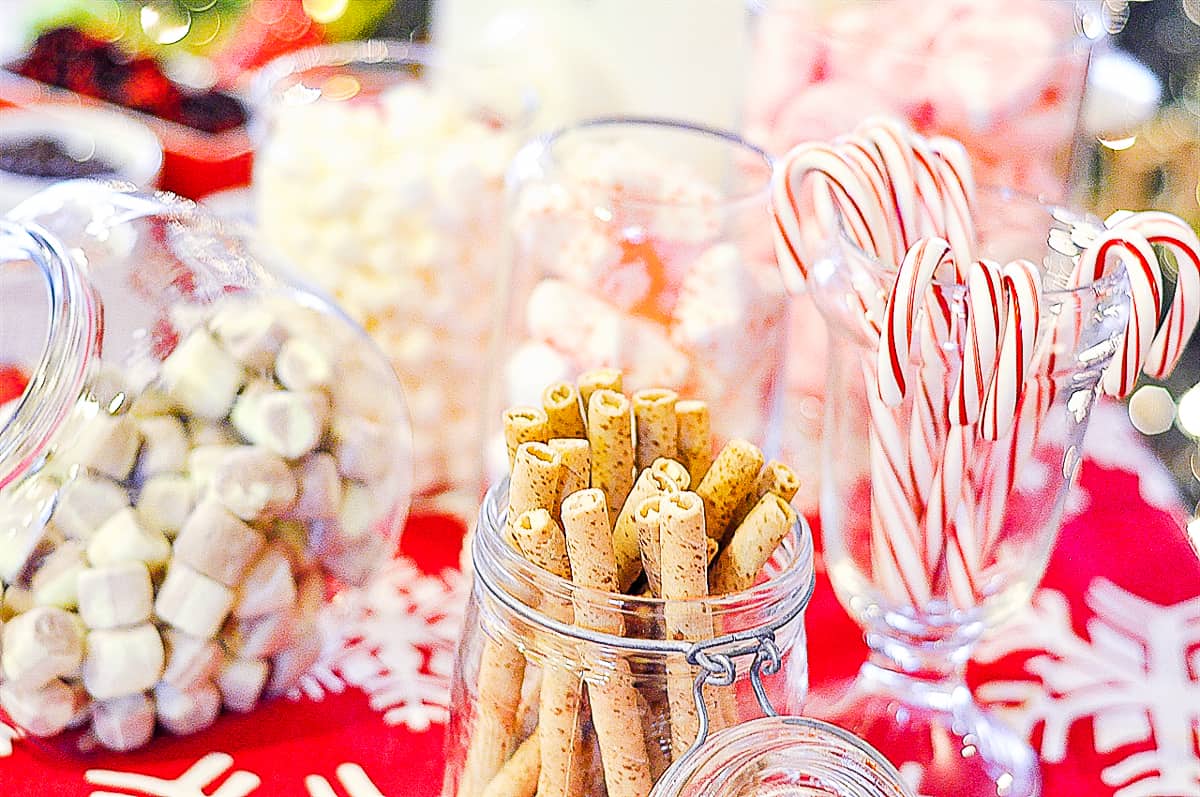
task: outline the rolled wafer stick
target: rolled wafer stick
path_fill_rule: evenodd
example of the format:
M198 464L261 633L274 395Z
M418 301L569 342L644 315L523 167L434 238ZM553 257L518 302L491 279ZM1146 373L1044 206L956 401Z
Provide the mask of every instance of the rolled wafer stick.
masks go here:
M643 501L651 496L678 492L687 488L689 477L683 466L673 460L658 458L652 465L641 472L618 515L613 532L613 546L620 591L627 592L642 570L638 535L635 518L636 510Z
M742 591L752 586L762 568L770 559L796 520L796 514L783 498L773 493L766 493L731 535L728 543L720 554L714 566L711 579L711 593L717 595Z
M654 597L661 597L660 532L660 523L659 516L661 495L653 495L643 500L633 512L633 520L637 531L639 551L650 594Z
M482 792L482 797L534 797L539 793L540 747L539 735L535 733L528 737L516 750L513 755L500 769Z
M560 455L545 443L531 442L521 444L517 451L510 481L508 512L505 532L507 540L516 548L515 524L523 513L540 508L554 513L558 505L559 486L562 475L562 463Z
M696 493L682 492L660 498L660 551L662 596L666 602L664 612L668 638L690 640L710 639L713 635L713 623L708 608L692 600L708 596L707 555L707 539L703 501ZM695 741L699 732L699 718L693 691L696 672L683 657L673 656L667 660L667 689L671 721L672 753L677 760ZM726 709L719 704L715 693L705 692L705 701L710 721L715 729L727 719Z
M591 447L591 485L603 492L606 498L609 517L615 521L634 484L634 451L632 435L632 422L629 400L621 393L606 389L599 389L592 393L588 407L588 440Z
M731 518L730 527L737 528L762 497L768 493L778 495L786 502L790 502L799 490L800 485L799 478L791 467L775 459L766 464L758 476L753 488L741 502Z
M708 535L721 542L725 539L729 524L737 507L753 488L764 459L761 451L754 445L742 439L732 439L721 451L695 490L704 502L704 513Z
M551 438L586 438L586 432L578 388L569 381L559 381L548 386L542 395L542 405L548 419L548 433Z
M588 684L593 722L599 743L608 796L613 797L647 797L652 787L647 749L638 710L638 697L627 660L618 658L604 675L603 681ZM593 488L575 493L564 501L562 512L569 558L574 582L583 587L611 592L616 590L617 578L605 495L599 490ZM623 621L611 611L595 606L586 599L575 602L576 624L593 630L620 635L623 631Z
M518 722L517 710L521 695L526 659L511 641L488 639L481 657L478 681L478 699L461 780L458 791L459 797L475 797L483 792L504 765L514 738Z
M679 394L672 390L657 388L637 391L631 396L635 423L635 464L639 471L648 467L659 457L675 459L677 451L677 421L675 409Z
M581 373L577 380L578 389L585 415L590 403L591 396L595 391L603 389L619 393L623 392L623 379L621 371L611 368L596 368Z
M698 485L712 464L713 460L710 413L706 402L695 400L681 400L676 403L675 408L677 427L677 459L686 467L691 478L692 485Z
M556 519L560 516L559 509L562 500L573 493L588 488L590 484L590 446L586 440L554 438L549 441L548 445L561 456L562 470L559 489L559 500L554 512Z
M708 536L707 540L706 557L706 566L711 567L719 552L720 548L719 543L714 539Z
M503 428L510 469L514 466L517 449L523 442L545 442L550 438L548 418L544 410L536 407L517 406L510 408L503 413Z

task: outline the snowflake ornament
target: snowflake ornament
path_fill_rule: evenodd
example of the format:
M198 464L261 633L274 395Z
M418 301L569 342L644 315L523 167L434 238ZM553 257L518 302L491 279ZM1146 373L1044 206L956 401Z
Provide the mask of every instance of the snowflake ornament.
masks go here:
M18 740L24 738L24 733L19 729L4 722L0 722L0 758L11 756L13 752L13 743Z
M1067 758L1069 734L1077 724L1091 718L1095 752L1107 755L1128 744L1152 744L1151 749L1129 755L1101 771L1102 782L1116 790L1113 797L1200 797L1200 760L1195 743L1200 720L1200 597L1167 607L1146 600L1103 578L1095 579L1084 597L1095 616L1087 622L1086 640L1073 631L1067 600L1059 591L1041 590L1027 611L981 645L975 659L992 663L1012 653L1035 650L1024 666L1036 680L989 682L978 689L980 699L997 705L1028 738L1039 723L1042 727L1041 758L1054 764Z
M176 779L167 779L128 772L108 770L88 770L84 776L87 783L107 789L119 789L121 792L103 791L92 792L92 797L120 797L124 795L142 797L247 797L261 785L261 777L249 772L240 770L232 771L217 789L206 795L205 789L223 777L233 766L234 758L227 754L214 752L205 756Z

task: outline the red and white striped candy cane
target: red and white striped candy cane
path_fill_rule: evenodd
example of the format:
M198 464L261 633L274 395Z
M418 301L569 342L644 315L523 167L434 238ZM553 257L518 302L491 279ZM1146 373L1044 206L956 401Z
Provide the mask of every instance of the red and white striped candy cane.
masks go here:
M935 273L951 254L949 244L940 238L921 239L910 249L901 263L892 292L888 298L878 354L878 394L886 406L893 407L899 405L908 387L909 356L918 307L923 303Z
M989 440L999 440L1010 428L1015 417L1022 388L1028 374L1040 327L1041 305L1041 275L1036 265L1027 260L1016 260L1005 266L1002 275L1006 299L1006 316L995 369L985 398L979 427L981 436Z
M899 251L904 251L920 237L917 209L917 189L912 141L917 136L899 120L889 117L873 117L858 127L856 134L867 141L873 152L872 157L879 165L887 179L890 214L895 219L900 243Z
M1003 288L1001 266L994 261L982 259L971 264L967 272L967 312L966 337L963 349L963 362L959 379L954 388L951 400L951 417L954 423L965 426L978 421L988 387L991 383L996 361L1001 333L1004 328L1006 304Z

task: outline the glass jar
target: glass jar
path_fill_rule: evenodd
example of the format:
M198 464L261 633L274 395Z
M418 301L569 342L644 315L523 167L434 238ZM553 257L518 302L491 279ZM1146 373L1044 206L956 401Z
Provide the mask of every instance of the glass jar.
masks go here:
M591 368L608 367L623 370L625 390L664 386L709 403L718 439L742 437L773 453L775 409L786 340L787 299L775 259L767 217L771 161L762 151L726 132L663 120L615 119L587 122L531 142L518 155L510 172L512 271L505 285L507 318L500 335L499 405L541 405L541 387ZM490 465L502 465L503 446L491 446Z
M17 726L40 738L86 726L86 732L62 736L64 749L97 745L125 751L149 742L156 725L175 735L191 734L213 724L221 707L241 712L290 689L320 653L319 614L336 590L363 583L390 555L407 512L411 486L411 447L403 392L384 359L361 331L327 300L268 270L248 242L223 228L194 203L166 194L147 195L120 184L74 181L52 187L14 209L0 226L0 363L26 373L29 385L0 415L0 576L4 589L0 705Z
M908 797L912 795L891 763L863 741L841 729L818 720L796 717L764 717L719 732L694 754L671 769L657 784L650 797L760 797L764 795L801 795L805 797Z
M693 679L704 673L729 685L704 687L704 698L722 707L711 719L716 728L762 716L755 683L779 711L796 712L807 695L808 671L803 613L814 585L811 535L802 518L765 567L758 584L742 592L687 601L669 601L588 590L530 564L504 538L508 484L502 482L485 497L472 543L474 583L458 654L450 704L454 707L448 730L444 797L476 797L511 752L513 768L530 744L536 744L541 689L550 682L563 683L576 693L633 687L637 716L626 715L625 736L645 758L652 779L659 778L671 762L671 725L666 695L670 672ZM584 784L581 794L604 794L605 783L590 713L581 710L573 736L562 744L577 754L559 762L571 782ZM664 616L671 611L698 611L710 614L717 637L697 643L663 639ZM586 611L599 627L624 627L625 636L590 631L556 619L555 606L573 606L576 613ZM738 656L768 654L752 674L734 666ZM490 766L480 764L478 747L492 741ZM506 662L506 678L496 679L499 661ZM497 716L507 718L500 728L487 721Z
M484 489L478 455L483 421L478 386L486 381L495 304L494 285L502 263L503 174L522 141L532 103L530 95L492 69L440 68L434 54L420 46L388 41L367 41L321 47L287 55L265 67L256 82L258 117L254 187L258 222L264 237L361 324L389 357L406 390L413 419L418 501L424 507L456 508L460 497L473 509Z
M852 130L862 119L876 114L897 115L923 134L952 136L967 146L979 184L1002 186L1057 200L1065 196L1092 46L1105 34L1101 3L1087 0L1073 2L949 0L931 5L921 0L752 0L756 18L746 120L747 136L777 155L804 141L829 139Z

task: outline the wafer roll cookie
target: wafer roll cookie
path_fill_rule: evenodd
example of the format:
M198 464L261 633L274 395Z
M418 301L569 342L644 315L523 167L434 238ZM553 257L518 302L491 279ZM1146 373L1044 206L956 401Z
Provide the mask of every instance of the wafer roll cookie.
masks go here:
M580 490L587 489L590 485L590 471L591 467L590 446L586 440L557 438L549 440L548 445L561 456L562 472L559 489L559 499L552 513L557 520L561 518L561 502L568 496Z
M796 520L796 513L783 498L773 493L767 493L757 503L739 527L732 533L728 544L717 560L712 573L712 594L725 594L745 590L753 585L758 574L785 537Z
M556 507L562 470L561 457L545 443L531 442L521 444L518 448L510 480L508 513L505 532L507 541L519 550L515 535L515 524L523 513L536 509L544 509L552 513Z
M567 381L561 381L551 384L542 394L542 404L548 420L548 433L551 438L586 438L586 432L579 392L575 385Z
M600 748L608 796L613 797L647 797L652 785L645 740L638 711L638 698L627 661L618 658L602 683L589 684L588 692L592 708L592 717ZM595 488L571 495L563 504L563 517L573 578L576 584L591 589L615 591L617 580L604 493ZM608 612L591 608L584 602L576 602L576 623L583 627L616 635L623 633L623 623Z
M639 551L649 590L654 597L661 597L660 564L660 505L661 495L654 495L642 501L635 510L633 517L637 532Z
M695 490L703 501L708 535L720 542L724 540L733 514L737 507L754 486L763 462L762 452L752 444L742 439L733 439L723 448Z
M672 460L660 458L640 473L616 520L613 533L613 545L619 585L622 592L627 592L642 570L637 529L634 516L637 508L645 499L655 495L677 492L687 487L688 475L682 466Z
M661 497L660 502L660 556L662 597L667 601L664 611L669 638L692 640L708 639L713 636L712 620L705 607L687 602L693 599L706 597L708 593L706 558L707 550L703 501L695 493L685 492ZM673 655L667 662L667 689L670 708L672 748L673 754L678 759L691 745L699 734L699 718L693 695L693 687L696 674L690 664ZM723 716L712 693L705 693L710 722L719 722Z
M503 428L510 469L514 466L517 449L522 444L528 442L546 442L550 437L548 430L548 419L544 410L533 407L518 406L507 409L503 415Z
M610 390L619 393L623 391L623 379L620 371L612 368L596 368L584 372L579 375L577 382L582 405L585 411L590 405L590 397L597 390Z
M477 797L501 769L507 758L517 726L517 708L520 700L525 667L525 658L510 641L487 639L481 659L478 681L479 696L461 781L458 792L459 797Z
M675 391L659 388L639 390L631 396L635 421L635 461L639 470L647 467L660 457L674 459L677 454L677 421L675 411L678 395Z
M591 485L603 491L606 498L609 518L615 522L634 484L634 452L632 434L632 423L629 400L621 393L601 388L592 394L588 407L588 437L591 448Z
M776 494L789 503L798 491L800 485L799 478L791 467L774 459L766 464L758 476L754 487L741 502L730 521L730 528L737 528L762 497L768 493Z
M540 748L538 734L534 733L523 742L482 792L482 797L533 797L539 793Z
M693 486L699 484L713 462L710 414L706 402L695 400L679 400L675 406L677 430L677 459L688 469Z

